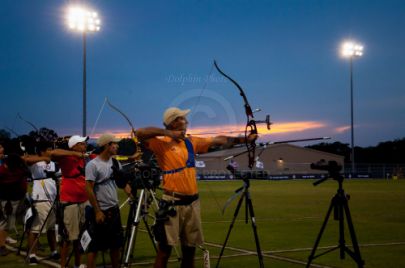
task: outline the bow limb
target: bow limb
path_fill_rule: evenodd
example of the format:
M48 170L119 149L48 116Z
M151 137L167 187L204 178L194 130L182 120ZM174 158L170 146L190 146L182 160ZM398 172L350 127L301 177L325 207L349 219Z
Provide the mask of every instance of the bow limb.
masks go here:
M25 119L18 113L17 114L18 118L24 122L28 124L38 133L39 130L38 129L34 124L29 121Z
M123 116L130 126L131 127L131 131L134 132L135 132L135 129L132 123L128 117L119 109L115 106L107 99L107 103L110 107L111 108Z
M240 95L243 99L244 103L246 117L247 121L245 129L245 145L247 149L248 155L248 165L251 170L253 166L255 161L255 150L256 146L255 139L249 142L248 139L249 134L258 134L256 123L252 110L245 93L241 86L233 79L228 75L223 72L219 67L216 61L214 59L214 65L218 72L229 80L238 88Z
M134 126L128 116L122 112L122 111L112 104L111 103L108 99L106 99L108 106L118 113L123 116L130 126L131 128L131 136L136 146L136 152L134 155L135 158L140 158L142 155L141 149L139 145L140 144L138 139L136 135L135 134L135 130Z

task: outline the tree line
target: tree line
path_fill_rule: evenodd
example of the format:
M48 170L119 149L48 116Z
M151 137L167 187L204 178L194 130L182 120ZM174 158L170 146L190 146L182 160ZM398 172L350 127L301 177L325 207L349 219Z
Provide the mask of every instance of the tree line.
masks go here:
M354 150L355 152L355 163L384 163L401 164L405 163L405 138L400 139L396 139L392 141L386 141L378 143L376 146L364 147L355 146ZM332 143L321 143L313 145L307 146L305 147L317 150L331 153L341 155L345 157L345 162L350 162L350 156L351 148L349 144L338 142L334 142Z

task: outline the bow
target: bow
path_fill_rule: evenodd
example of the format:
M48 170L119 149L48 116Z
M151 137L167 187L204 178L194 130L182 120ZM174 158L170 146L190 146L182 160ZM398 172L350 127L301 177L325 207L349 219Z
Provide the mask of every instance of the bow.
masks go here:
M246 117L245 136L245 145L247 149L248 159L248 165L251 170L253 166L255 161L256 142L256 138L249 142L247 137L251 134L258 134L256 123L266 123L269 130L271 123L268 115L266 118L266 120L260 121L255 120L252 110L245 93L241 86L233 79L222 71L219 67L216 61L214 59L214 65L218 72L232 82L238 89L241 97L243 98Z
M136 151L135 156L136 159L141 157L142 156L142 152L140 147L140 143L136 135L135 134L135 130L134 126L128 116L126 115L119 109L115 106L106 98L106 101L109 107L123 116L130 126L131 128L131 134L132 138L135 143L136 147Z
M25 119L18 113L17 112L17 117L24 122L30 125L35 131L36 132L38 133L39 131L37 127L32 123L29 121Z

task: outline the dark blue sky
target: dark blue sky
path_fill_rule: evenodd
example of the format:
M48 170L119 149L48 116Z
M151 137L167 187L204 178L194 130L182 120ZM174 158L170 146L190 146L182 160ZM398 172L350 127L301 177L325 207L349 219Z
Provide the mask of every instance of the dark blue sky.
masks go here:
M226 129L227 125L243 124L245 120L242 101L235 87L225 80L214 70L210 74L213 58L217 60L222 69L242 85L253 108L260 107L263 112L256 114L258 118L270 113L274 125L274 132L264 138L274 140L320 136L330 136L335 140L348 143L350 139L349 61L338 56L340 43L346 39L354 39L365 45L364 56L354 61L355 143L362 146L376 145L379 141L405 137L405 1L385 0L340 0L220 1L168 1L101 0L80 2L97 10L102 20L101 31L87 36L88 132L100 133L107 130L120 132L129 130L126 123L118 114L105 107L96 126L96 120L105 97L129 115L136 127L161 124L161 115L165 108L174 105L195 110L190 119L192 128L205 128L209 126ZM40 127L44 126L54 129L61 135L81 133L82 93L82 35L70 31L65 24L64 9L77 1L35 0L18 1L2 0L0 12L0 85L1 91L0 128L9 127L22 134L32 129L16 117L17 112ZM278 126L287 126L292 123L307 127L303 130L279 131ZM200 97L201 88L206 88Z

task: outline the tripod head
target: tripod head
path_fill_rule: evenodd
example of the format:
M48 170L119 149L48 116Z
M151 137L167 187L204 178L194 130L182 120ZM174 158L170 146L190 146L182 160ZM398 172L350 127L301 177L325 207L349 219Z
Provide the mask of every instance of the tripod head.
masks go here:
M323 159L315 163L310 164L311 169L328 171L328 176L314 182L313 185L316 186L329 178L331 178L339 182L340 184L343 180L343 176L339 174L342 168L336 161L329 161L327 162Z

